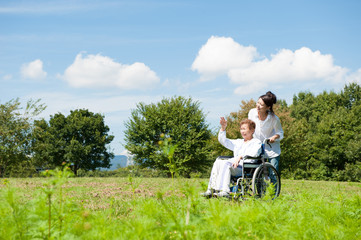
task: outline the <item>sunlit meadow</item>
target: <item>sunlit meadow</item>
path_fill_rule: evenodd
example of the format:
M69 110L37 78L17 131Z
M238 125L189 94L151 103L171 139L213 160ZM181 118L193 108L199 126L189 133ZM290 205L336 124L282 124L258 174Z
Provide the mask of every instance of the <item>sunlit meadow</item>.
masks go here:
M242 201L232 201L224 199L205 199L198 194L206 189L207 179L161 178L135 178L130 176L125 178L73 178L65 171L54 171L51 178L1 179L0 195L0 239L232 239L361 239L361 183L282 180L281 194L276 200L248 198Z

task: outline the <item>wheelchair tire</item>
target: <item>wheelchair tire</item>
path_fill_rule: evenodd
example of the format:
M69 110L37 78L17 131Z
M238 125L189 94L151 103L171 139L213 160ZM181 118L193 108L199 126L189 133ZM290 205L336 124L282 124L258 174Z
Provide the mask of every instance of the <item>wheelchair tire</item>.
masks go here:
M279 174L275 168L269 163L267 162L268 163L264 163L264 165L260 165L255 171L252 180L252 190L255 196L259 197L263 197L266 193L268 186L272 183L274 186L274 192L271 193L272 199L274 199L278 196L279 196L281 188L281 182Z

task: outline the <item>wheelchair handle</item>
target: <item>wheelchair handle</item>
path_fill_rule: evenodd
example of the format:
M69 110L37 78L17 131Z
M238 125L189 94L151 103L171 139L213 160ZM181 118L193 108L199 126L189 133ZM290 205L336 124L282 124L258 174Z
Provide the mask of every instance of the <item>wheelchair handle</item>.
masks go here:
M271 149L272 147L270 143L270 140L271 139L268 138L264 139L263 143L264 147L266 143Z

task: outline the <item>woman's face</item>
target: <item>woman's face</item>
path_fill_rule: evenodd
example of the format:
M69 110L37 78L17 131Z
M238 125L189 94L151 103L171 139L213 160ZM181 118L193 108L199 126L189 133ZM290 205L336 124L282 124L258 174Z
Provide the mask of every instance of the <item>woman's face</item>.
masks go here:
M244 140L251 140L253 138L253 134L255 130L254 129L250 129L248 124L242 124L240 128L240 131L242 136Z
M262 99L260 98L259 98L256 105L256 108L259 113L266 113L269 109L270 111L270 107L266 105Z

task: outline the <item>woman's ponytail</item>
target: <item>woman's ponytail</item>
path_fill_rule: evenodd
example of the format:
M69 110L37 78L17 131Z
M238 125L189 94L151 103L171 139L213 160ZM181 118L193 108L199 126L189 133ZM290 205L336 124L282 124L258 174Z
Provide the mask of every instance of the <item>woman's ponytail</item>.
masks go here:
M270 112L274 114L273 108L273 104L276 104L277 100L276 95L274 94L270 91L267 92L267 93L261 96L260 97L269 108L270 106Z

